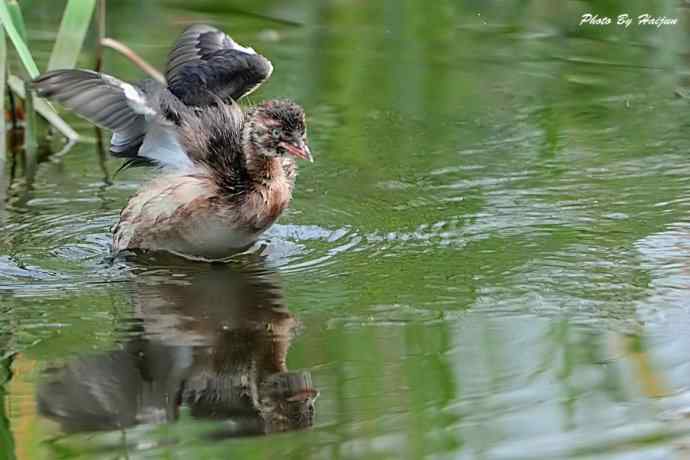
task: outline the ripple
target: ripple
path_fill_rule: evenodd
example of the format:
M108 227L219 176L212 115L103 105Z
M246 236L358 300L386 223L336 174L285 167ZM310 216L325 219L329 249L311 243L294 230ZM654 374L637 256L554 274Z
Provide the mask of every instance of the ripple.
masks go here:
M656 422L632 423L623 427L616 427L603 431L583 430L566 435L542 437L537 436L517 442L505 443L489 450L486 454L488 458L500 460L517 459L569 458L586 456L590 458L595 455L608 456L613 452L620 454L629 453L635 458L661 459L668 458L672 450L684 451L684 446L678 446L674 449L649 444L651 440L657 441L661 440L670 441L686 438L690 433L690 423L686 422L671 424Z
M0 256L0 280L4 281L0 289L4 289L8 287L6 283L11 282L31 280L50 280L59 277L56 273L45 271L37 267L25 266L19 264L12 258L8 256Z
M360 237L349 228L341 228L333 230L329 230L316 226L284 225L275 225L267 233L268 244L262 253L267 256L267 260L273 265L288 273L321 269L334 263L334 258L339 255L356 249L361 241Z

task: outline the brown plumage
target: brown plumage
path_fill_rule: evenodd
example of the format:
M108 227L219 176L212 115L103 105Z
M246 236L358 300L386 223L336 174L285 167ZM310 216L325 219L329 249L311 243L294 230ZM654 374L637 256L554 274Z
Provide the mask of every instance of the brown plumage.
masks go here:
M217 259L226 257L249 246L274 223L290 203L296 175L295 158L313 161L307 143L304 111L300 106L288 100L271 100L250 108L244 114L235 101L253 90L271 74L273 68L268 60L251 49L242 47L225 34L209 26L191 26L183 33L170 55L166 76L171 83L168 87L149 81L136 84L126 83L106 75L80 70L52 71L36 79L34 85L39 95L57 100L99 126L114 130L110 148L114 155L127 158L127 165L151 164L161 167L162 173L131 198L114 227L113 249L116 253L125 250L162 250L192 258Z
M114 228L114 248L116 252L128 249L163 250L190 257L213 259L222 258L249 246L269 227L274 223L290 203L296 174L295 161L278 146L286 141L282 137L298 137L293 143L303 142L303 133L291 131L279 115L263 110L277 105L296 116L304 117L302 111L294 104L283 101L270 101L248 111L245 117L234 103L229 104L221 103L199 112L192 110L181 113L180 124L177 133L179 143L194 164L183 173L177 172L165 174L154 180L130 200L120 217L120 221Z

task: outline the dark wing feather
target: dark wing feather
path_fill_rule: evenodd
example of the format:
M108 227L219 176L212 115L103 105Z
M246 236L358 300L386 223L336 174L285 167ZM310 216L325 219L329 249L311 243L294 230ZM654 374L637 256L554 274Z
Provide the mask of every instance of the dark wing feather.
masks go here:
M242 146L241 136L243 124L243 113L240 107L234 102L225 104L216 97L215 103L199 111L195 117L186 117L180 126L179 133L180 142L187 155L196 163L206 164L209 171L213 172L216 182L231 193L237 193L247 182L246 164Z
M135 155L143 141L147 125L145 116L156 112L148 105L146 96L141 88L121 81L112 77L88 70L69 69L47 72L34 80L33 85L38 95L59 102L82 117L96 125L113 131L110 150L116 156L130 156Z
M169 90L183 102L188 105L203 106L212 104L215 96L227 101L229 99L238 100L254 90L271 75L273 68L269 60L252 49L241 46L226 34L211 26L205 25L193 25L186 29L179 38L169 55L166 73Z

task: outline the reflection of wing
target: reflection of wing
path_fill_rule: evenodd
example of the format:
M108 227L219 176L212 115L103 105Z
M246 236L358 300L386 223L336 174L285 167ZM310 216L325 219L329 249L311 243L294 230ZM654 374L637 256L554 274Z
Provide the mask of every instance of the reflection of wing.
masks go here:
M208 105L213 102L212 94L225 99L230 98L237 100L253 91L271 75L273 68L269 60L257 53L252 49L241 46L227 35L216 28L206 25L192 25L184 31L169 54L166 75L170 91L186 104L199 106Z

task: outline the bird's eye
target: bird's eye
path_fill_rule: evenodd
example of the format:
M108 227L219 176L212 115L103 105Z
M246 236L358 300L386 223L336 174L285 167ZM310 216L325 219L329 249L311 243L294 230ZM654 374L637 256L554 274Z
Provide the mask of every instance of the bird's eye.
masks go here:
M271 131L273 137L278 137L280 134L280 130L276 128Z

